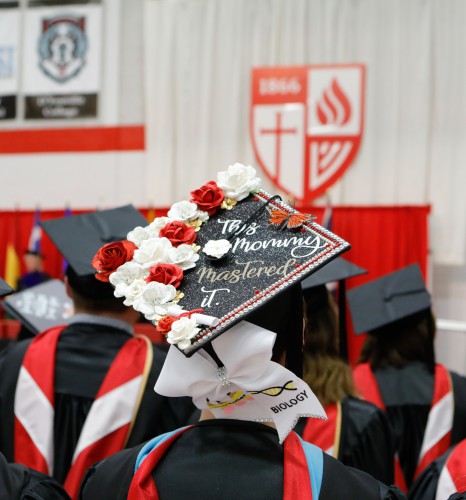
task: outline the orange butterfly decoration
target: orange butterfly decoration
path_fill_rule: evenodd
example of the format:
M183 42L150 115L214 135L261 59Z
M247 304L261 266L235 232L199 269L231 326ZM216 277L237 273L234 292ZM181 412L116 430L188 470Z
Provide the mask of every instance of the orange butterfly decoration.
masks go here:
M279 229L283 229L287 228L293 230L301 228L305 222L311 221L317 218L309 214L294 213L290 213L282 209L269 209L270 216L269 221L272 225L276 226Z

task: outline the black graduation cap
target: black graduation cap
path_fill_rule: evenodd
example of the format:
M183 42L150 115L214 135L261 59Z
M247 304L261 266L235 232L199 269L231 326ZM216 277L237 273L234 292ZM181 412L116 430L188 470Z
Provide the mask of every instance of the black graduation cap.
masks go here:
M71 287L85 297L98 300L114 300L113 289L109 284L98 281L94 277L95 271L90 263L100 247L107 243L125 239L128 232L136 226L147 225L147 221L133 205L127 205L121 207L73 216L69 216L40 222L44 230L58 248L69 264L66 273Z
M11 288L1 277L0 279L0 297L2 297L10 294L14 292L13 288Z
M426 288L422 274L418 264L414 264L353 289L348 292L348 300L355 332L357 334L369 332L427 309L431 308L431 297Z
M21 321L32 333L38 333L54 326L66 324L73 311L73 305L66 292L63 282L55 279L46 282L17 293L6 299L2 304L5 310L12 316Z
M69 216L40 222L41 226L68 262L78 276L94 275L95 271L91 264L93 258L100 247L107 243L125 239L128 232L138 226L147 226L147 221L133 205L127 205L121 207L73 216Z
M338 301L339 309L339 338L340 354L343 359L348 360L346 312L346 279L368 273L366 270L340 257L332 261L312 275L303 280L301 284L306 301L308 305L311 309L321 307L326 305L328 300L328 292L325 285L332 282L339 281Z
M204 314L218 319L216 326L204 326L187 349L182 350L188 357L240 321L246 319L255 311L254 323L259 324L274 317L296 314L296 311L280 309L279 305L291 297L295 297L290 303L298 306L301 315L298 319L302 323L302 297L300 289L298 298L294 293L300 281L316 271L343 252L349 249L350 245L339 237L310 220L293 230L288 228L288 222L299 213L278 198L261 190L240 201L230 210L220 209L200 227L195 244L201 247L195 267L185 272L179 291L185 294L178 303L186 312L203 308ZM217 261L210 260L202 250L209 240L229 239L232 247L226 256ZM291 354L291 344L302 352L302 325L294 339L288 343L287 357L298 359L299 353ZM278 218L284 222L277 227L271 223L269 210L273 210ZM264 314L260 313L271 309L263 306L273 299L276 307Z
M363 274L367 274L367 270L354 264L343 258L339 257L332 261L304 280L303 280L301 284L303 291L332 282L345 280Z

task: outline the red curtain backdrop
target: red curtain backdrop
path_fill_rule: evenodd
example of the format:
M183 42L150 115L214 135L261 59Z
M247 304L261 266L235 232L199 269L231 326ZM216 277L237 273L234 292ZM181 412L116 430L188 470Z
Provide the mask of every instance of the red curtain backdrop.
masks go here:
M426 279L428 250L428 222L429 206L372 207L333 207L332 230L351 244L352 249L343 256L350 261L368 270L369 274L350 279L347 284L348 289L415 262L419 263ZM20 257L27 248L34 218L34 211L0 211L0 277L5 275L6 246L9 241L14 241L17 253ZM45 256L44 270L53 277L62 278L63 259L48 237L43 233L42 242L42 251ZM357 359L364 339L363 335L355 337L352 330L350 317L348 315L348 341L350 362L354 363ZM166 214L167 209L152 209L144 208L140 210L143 215L151 218ZM65 211L41 211L41 220L45 220L65 216ZM306 207L301 211L317 215L317 222L321 222L324 210L320 207ZM73 215L86 212L85 210L73 211Z

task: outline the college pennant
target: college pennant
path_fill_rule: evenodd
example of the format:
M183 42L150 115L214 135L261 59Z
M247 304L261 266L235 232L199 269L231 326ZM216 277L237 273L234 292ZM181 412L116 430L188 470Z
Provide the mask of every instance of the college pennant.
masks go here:
M326 419L325 411L307 384L287 369L271 360L276 334L248 322L243 321L233 327L228 332L212 341L212 345L223 366L219 367L210 355L203 349L187 359L175 346L170 348L160 376L155 386L155 391L161 395L173 397L184 396L192 397L194 404L200 409L210 410L216 418L225 418L273 422L276 426L281 444L291 431L300 417L305 416Z

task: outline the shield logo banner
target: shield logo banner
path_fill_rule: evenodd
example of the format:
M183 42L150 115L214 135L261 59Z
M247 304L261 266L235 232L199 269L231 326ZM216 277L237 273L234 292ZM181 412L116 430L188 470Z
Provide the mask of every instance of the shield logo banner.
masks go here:
M359 149L364 125L365 69L362 64L346 64L342 65L321 65L297 67L280 67L254 68L252 74L252 89L250 131L256 159L268 177L282 190L291 195L301 204L309 204L312 200L321 195L340 178L353 161Z

